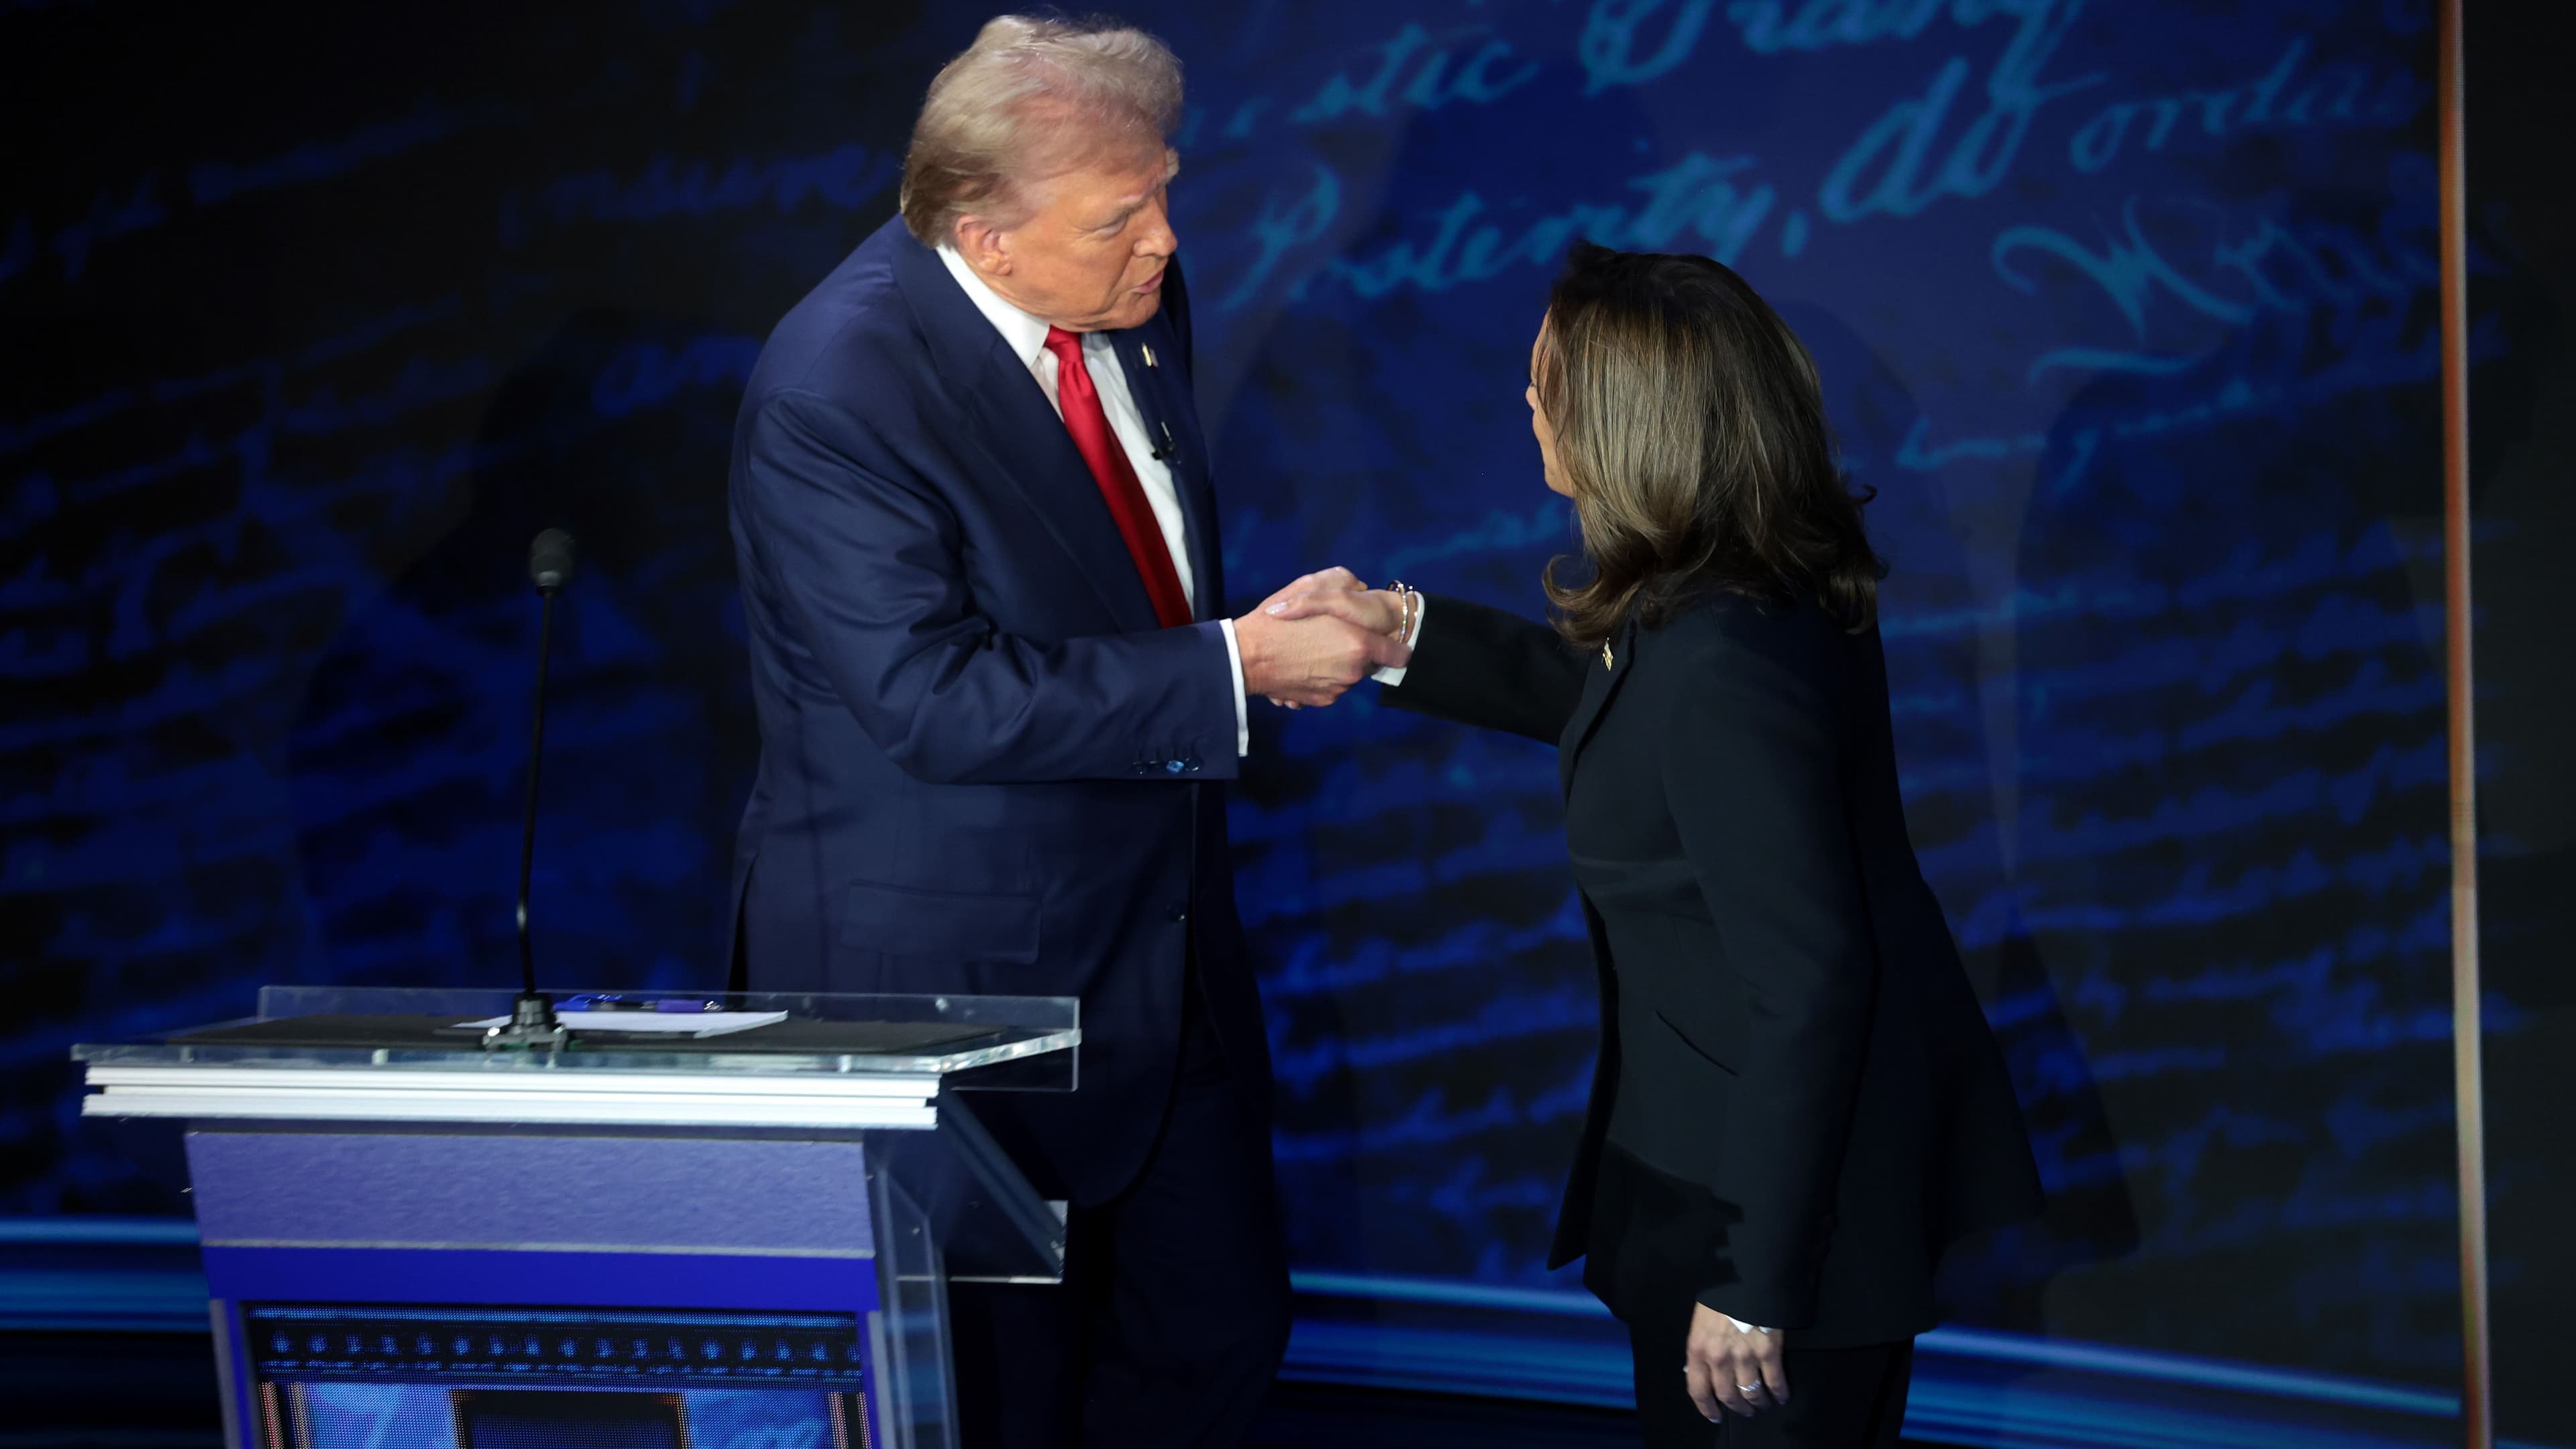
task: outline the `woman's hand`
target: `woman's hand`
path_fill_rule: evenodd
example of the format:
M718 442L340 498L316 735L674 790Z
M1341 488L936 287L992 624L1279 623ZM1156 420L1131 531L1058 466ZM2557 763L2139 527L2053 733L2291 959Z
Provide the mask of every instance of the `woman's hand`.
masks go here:
M1286 621L1331 614L1375 634L1397 637L1402 629L1402 604L1394 594L1371 590L1347 568L1337 566L1299 577L1264 601L1260 611ZM1298 702L1273 696L1272 702L1293 710L1302 707Z
M1394 637L1401 635L1404 611L1399 596L1391 592L1354 587L1333 587L1328 585L1279 597L1263 606L1266 613L1288 620L1324 615L1335 616L1373 633Z
M1370 587L1345 567L1334 566L1298 577L1263 601L1261 607L1266 613L1274 606L1303 594L1322 590L1365 591Z
M1300 579L1262 601L1262 614L1274 614L1282 619L1314 619L1315 614L1332 614L1374 634L1397 634L1404 631L1404 601L1380 588L1370 588L1345 567L1330 567Z
M1788 1404L1790 1396L1782 1360L1782 1337L1779 1333L1742 1329L1729 1316L1696 1304L1686 1343L1686 1377L1689 1394L1703 1416L1714 1422L1721 1418L1721 1409L1749 1417L1768 1407Z

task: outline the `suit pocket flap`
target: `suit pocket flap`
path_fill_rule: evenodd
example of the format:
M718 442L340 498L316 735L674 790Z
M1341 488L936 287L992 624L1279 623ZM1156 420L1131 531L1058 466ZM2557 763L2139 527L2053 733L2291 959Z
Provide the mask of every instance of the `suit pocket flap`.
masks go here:
M1731 1079L1738 1076L1736 1069L1720 1060L1712 1054L1661 1009L1656 1009L1653 1014L1681 1045L1705 1063Z
M1039 958L1040 908L1035 897L942 892L858 881L846 888L838 934L843 945L899 956L956 961L993 961L1031 965Z

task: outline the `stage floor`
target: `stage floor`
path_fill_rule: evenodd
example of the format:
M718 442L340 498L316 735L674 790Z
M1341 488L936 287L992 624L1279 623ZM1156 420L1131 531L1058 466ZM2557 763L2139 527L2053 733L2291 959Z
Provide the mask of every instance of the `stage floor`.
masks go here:
M204 1334L0 1333L0 1449L221 1449L209 1337ZM1254 1449L1466 1449L1609 1449L1636 1443L1632 1416L1625 1412L1293 1383L1280 1384L1253 1442Z

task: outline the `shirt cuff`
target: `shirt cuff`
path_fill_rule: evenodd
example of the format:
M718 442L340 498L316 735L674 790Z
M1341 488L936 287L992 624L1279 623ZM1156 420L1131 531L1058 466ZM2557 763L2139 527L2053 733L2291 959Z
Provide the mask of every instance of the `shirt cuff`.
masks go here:
M1735 1327L1739 1333L1752 1334L1769 1334L1775 1332L1771 1328L1756 1325L1736 1317L1708 1301L1708 1297L1713 1295L1704 1295L1697 1300L1699 1305L1719 1314Z
M1417 645L1427 617L1429 602L1428 596L1416 594L1418 601L1410 632L1404 640L1409 650ZM1371 679L1385 686L1402 687L1408 665L1379 668L1370 675Z
M1248 710L1245 681L1235 629L1235 622L1231 619L1218 620L1228 652L1233 682L1235 710L1238 726L1238 758L1247 757L1249 752Z

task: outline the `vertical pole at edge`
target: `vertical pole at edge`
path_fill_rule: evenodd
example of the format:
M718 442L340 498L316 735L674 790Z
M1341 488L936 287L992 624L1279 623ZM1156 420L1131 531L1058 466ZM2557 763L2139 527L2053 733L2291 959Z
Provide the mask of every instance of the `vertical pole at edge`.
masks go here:
M2439 178L2445 595L2455 1085L2462 1314L2464 1435L2468 1449L2493 1449L2491 1396L2482 1078L2482 1022L2478 922L2468 456L2469 449L2465 197L2463 0L2440 0L2438 12Z

